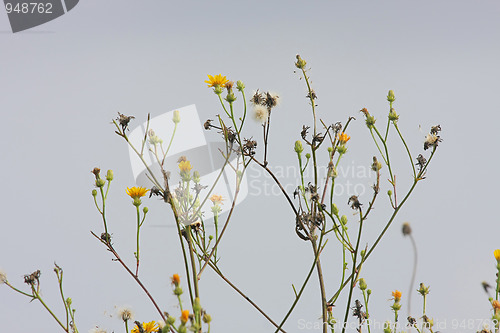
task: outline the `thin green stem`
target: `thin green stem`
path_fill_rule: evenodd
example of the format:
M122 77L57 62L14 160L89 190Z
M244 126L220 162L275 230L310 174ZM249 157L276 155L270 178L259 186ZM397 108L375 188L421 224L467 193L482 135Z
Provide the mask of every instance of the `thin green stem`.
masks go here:
M416 178L416 173L415 166L413 162L412 155L410 152L409 148L401 133L397 124L398 123L393 123L398 133L400 138L404 145L408 155L410 162L411 167L413 172L414 178Z
M357 269L356 264L358 254L362 231L363 223L364 219L363 218L363 214L361 208L359 208L360 222L355 250L353 257L352 270L351 277L354 277ZM344 318L342 333L344 333L347 325L347 323L352 295L354 287L355 282L356 282L354 278L352 278L347 303L347 305ZM361 266L362 262L360 265Z

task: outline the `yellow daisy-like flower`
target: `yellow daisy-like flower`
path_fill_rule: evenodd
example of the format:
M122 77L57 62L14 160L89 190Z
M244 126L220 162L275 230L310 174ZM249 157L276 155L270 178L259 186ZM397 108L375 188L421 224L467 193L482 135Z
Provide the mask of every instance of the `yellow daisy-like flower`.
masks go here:
M181 316L180 321L181 319L181 322L185 324L188 321L189 317L189 310L183 310Z
M494 252L494 256L496 260L500 263L500 249L496 249Z
M154 321L150 321L152 322L143 322L142 324L144 332L149 333L158 332L159 327L157 323ZM132 333L139 333L140 331L137 324L131 332Z
M500 302L497 300L493 300L492 303L493 308L495 312L495 313L499 311L500 311Z
M400 291L396 290L393 293L392 291L392 295L395 302L399 302L401 300L402 294Z
M131 188L127 188L126 192L131 198L136 199L140 198L146 195L146 194L149 190L145 188L141 187L133 187Z
M179 285L180 281L180 276L178 274L174 274L171 278L172 284L176 285L177 286Z
M337 137L341 144L345 144L348 140L349 142L350 137L351 136L349 136L343 132L342 133L337 135Z
M179 167L181 171L185 171L189 172L192 168L192 167L189 161L187 160L183 161L181 161L178 166L179 166Z
M225 87L226 83L230 81L225 77L227 76L223 76L220 74L213 76L212 75L208 75L209 80L204 82L208 84L208 87L213 87L218 86L222 88L223 87Z
M221 204L223 200L222 196L220 195L213 194L210 198L210 199L213 203L214 205Z

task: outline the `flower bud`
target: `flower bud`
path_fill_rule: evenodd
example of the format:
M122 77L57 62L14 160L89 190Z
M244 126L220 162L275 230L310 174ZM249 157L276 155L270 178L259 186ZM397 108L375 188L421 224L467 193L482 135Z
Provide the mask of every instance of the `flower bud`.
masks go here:
M295 145L294 149L296 153L300 155L303 151L304 150L303 147L302 142L299 140L298 139L295 143Z
M360 290L366 290L367 286L366 280L363 278L362 277L359 281L359 286Z
M396 98L395 97L394 91L393 90L389 90L387 97L387 100L392 103L393 102L394 102Z
M367 295L370 296L372 292L372 290L370 289L367 290Z
M174 290L173 294L174 293L177 296L179 296L183 294L183 291L181 287L179 286L177 286Z
M236 83L237 90L241 92L242 91L246 88L245 87L244 83L240 80L239 79Z
M311 156L311 154L310 153L306 153L305 157L307 158L305 159L309 159Z
M366 118L365 122L368 128L374 127L372 126L375 124L376 120L372 115L367 115Z
M340 221L343 225L346 225L348 220L346 216L344 215L342 215Z
M203 322L208 324L209 323L210 323L212 319L210 315L206 313L205 313L203 317Z
M146 214L147 214L149 210L148 207L144 207L143 209L143 213Z
M389 113L388 117L390 121L397 122L398 118L399 120L399 115L395 112L394 108L391 108Z
M336 149L337 149L338 153L342 155L346 153L347 151L347 147L344 145L338 145Z
M100 179L96 179L95 186L101 188L105 185L105 181L106 180L102 179L98 178Z
M179 123L181 119L180 118L180 111L178 110L174 110L173 115L172 121L176 124L178 124Z
M73 305L72 304L72 299L71 298L67 298L66 300L66 304L69 306Z
M201 306L199 297L196 297L193 304L193 312L195 313L199 313L197 312L201 311Z
M382 168L382 164L377 160L376 156L373 156L373 162L371 167L373 171L377 172L378 171Z
M388 196L392 196L392 192L393 194L392 190L388 190L387 192Z
M106 176L106 180L108 181L112 181L113 179L113 172L112 170L108 170Z
M430 291L430 287L428 285L427 287L422 283L420 283L420 287L417 291L423 296L428 295Z
M399 311L401 308L401 303L397 302L396 302L390 307L395 311Z
M97 193L97 190L93 189L92 192L92 196L95 197L96 197Z
M231 104L232 103L235 101L236 101L236 97L232 91L229 91L225 99L227 102Z
M410 224L407 222L405 222L402 227L402 232L404 236L410 235L412 231Z
M200 173L198 171L194 171L193 174L193 180L197 185L200 181Z
M297 61L295 62L295 66L300 69L304 69L306 65L306 61L301 58L300 55L297 54L296 57Z
M173 325L175 322L176 318L170 315L167 318L166 324L167 323L169 325Z
M494 252L494 256L498 263L499 262L500 264L500 249L496 249Z
M332 204L332 209L331 207L332 214L336 216L337 214L338 216L339 210L336 204Z

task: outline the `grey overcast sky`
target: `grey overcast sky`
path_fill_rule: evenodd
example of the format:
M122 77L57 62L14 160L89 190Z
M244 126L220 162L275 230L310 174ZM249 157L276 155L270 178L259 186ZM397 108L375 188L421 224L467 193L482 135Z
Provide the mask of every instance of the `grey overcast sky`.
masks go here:
M71 12L34 29L12 34L5 10L0 10L1 172L0 268L7 273L10 282L23 288L23 275L41 269L43 295L60 312L53 263L64 267L66 296L72 297L81 333L98 326L117 333L124 330L116 315L116 307L131 305L139 321L157 320L156 312L141 291L89 232L101 232L102 223L92 201L92 168L113 169L116 176L110 191L108 218L118 250L132 263L134 247L134 208L123 190L135 184L125 143L116 136L111 121L119 112L136 116L133 127L145 121L148 113L154 116L195 103L202 122L221 112L215 95L205 86L206 74L220 74L245 82L247 90L274 90L280 94L281 104L273 115L269 152L271 167L277 171L296 166L293 145L303 124L311 124L304 83L294 72L294 57L299 52L311 68L309 73L318 96L318 115L329 124L354 116L358 119L350 126L350 150L343 161L344 183L369 188L373 180L366 171L376 150L358 110L366 106L381 122L387 113L386 91L394 89L399 122L413 153L421 152L424 138L431 125L441 124L443 141L427 174L362 272L372 291L371 318L380 322L394 318L390 307L391 290L402 290L404 319L412 262L411 243L400 234L403 221L411 222L419 251L417 280L431 286L427 313L451 331L454 323L472 319L475 326L454 331L478 331L480 321L490 318L490 307L480 282L486 280L493 284L495 271L493 250L500 247L500 228L496 206L498 199L500 62L500 2L496 1L246 1L81 1ZM226 275L274 318L280 321L293 299L291 284L300 285L312 260L310 246L294 235L294 218L283 198L272 193L271 180L255 167L248 171L249 194L238 207L221 247L221 265ZM142 233L142 275L165 309L177 316L176 302L171 293L169 275L184 272L170 211L157 200L144 200L151 212ZM201 282L203 304L214 319L213 332L272 332L272 326L212 272L207 271ZM29 301L0 285L0 319L2 332L56 332L60 329L38 303ZM315 276L285 328L289 332L314 331L301 328L300 322L315 323L320 315L319 294ZM340 255L331 238L323 259L328 290L333 291L339 282ZM367 223L363 244L372 244L390 212L384 197ZM401 191L411 178L402 146L393 144ZM354 230L357 219L347 207L348 187L337 202ZM281 179L291 189L296 183L293 172L282 172ZM258 124L249 122L248 133L261 140ZM421 310L421 299L413 293L412 313ZM333 310L336 318L343 317L345 299ZM216 132L206 132L207 140L218 141ZM369 192L360 198L368 202ZM389 185L383 181L383 194Z

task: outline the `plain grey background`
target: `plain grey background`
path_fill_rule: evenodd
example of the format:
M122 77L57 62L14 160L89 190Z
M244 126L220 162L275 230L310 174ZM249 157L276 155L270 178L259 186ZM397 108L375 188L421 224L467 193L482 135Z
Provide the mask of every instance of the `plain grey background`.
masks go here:
M273 115L269 163L276 168L296 165L292 142L298 139L302 124L311 124L305 85L294 72L295 53L300 53L311 68L312 84L318 95L318 115L329 123L346 120L351 115L357 118L348 132L352 136L343 167L368 167L376 150L358 110L365 106L383 123L387 112L386 91L394 89L401 127L415 156L421 151L425 135L431 125L441 124L443 141L425 179L362 271L372 291L371 318L380 322L393 319L389 299L394 288L403 291L403 319L412 263L411 245L400 232L402 222L410 220L419 249L417 281L431 285L427 314L452 329L452 321L473 320L473 326L455 331L477 331L479 322L490 317L490 306L480 284L484 279L493 284L495 269L493 250L500 247L497 211L498 177L500 42L500 4L496 1L318 1L267 2L203 1L182 2L109 0L80 2L69 14L25 32L12 34L5 12L0 14L1 106L1 197L0 268L6 272L11 283L23 288L23 275L41 268L43 296L60 311L52 262L64 267L66 296L73 297L80 333L98 326L117 332L124 331L114 308L130 304L140 322L159 319L144 294L88 231L101 232L101 222L90 195L93 185L91 168L114 169L115 179L110 192L108 216L118 251L132 264L134 247L134 208L123 190L134 185L126 144L115 135L111 121L118 113L133 114L141 124L150 112L153 116L194 103L203 120L221 112L215 95L205 86L206 74L221 74L246 83L248 96L253 89L278 91L282 103ZM221 248L223 271L278 322L294 299L291 284L300 285L312 260L310 245L295 237L293 216L282 196L252 192L238 208ZM142 233L142 277L165 309L178 316L179 310L171 293L169 275L184 274L171 214L165 206L155 200L144 200L151 212ZM272 331L272 326L209 270L201 281L203 304L213 318L213 332ZM1 332L54 332L60 329L39 304L0 286ZM315 275L285 329L290 332L300 331L298 321L316 322L321 313ZM339 250L332 238L322 258L329 294L337 287L341 264ZM367 225L362 244L372 243L389 213L387 200L382 198ZM407 157L396 140L393 154L402 193L410 178ZM347 192L337 202L354 230L358 223L347 206ZM272 184L256 168L248 171L256 188ZM349 176L344 181L369 187L374 178ZM249 121L248 135L261 139L259 125ZM414 293L412 310L416 316L421 307L421 299ZM344 302L340 299L333 316L343 318ZM292 174L281 177L285 184L296 184ZM217 141L218 135L211 131L206 137ZM383 181L383 194L389 187Z

